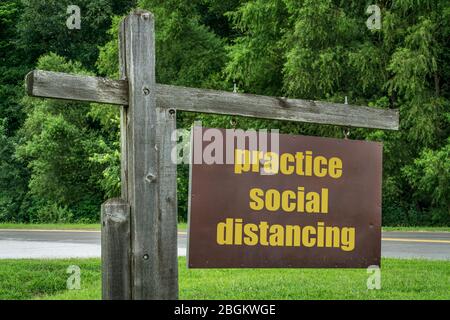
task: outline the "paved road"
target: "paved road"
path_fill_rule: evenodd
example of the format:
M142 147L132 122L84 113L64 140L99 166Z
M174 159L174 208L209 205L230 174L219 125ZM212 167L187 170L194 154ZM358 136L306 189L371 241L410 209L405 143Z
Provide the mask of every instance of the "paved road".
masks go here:
M388 257L407 258L424 258L438 260L450 260L450 232L383 232L382 251L382 256Z
M100 257L100 232L92 231L35 231L13 230L0 230L0 259L17 258L60 258L83 257ZM410 232L384 232L382 244L382 256L388 257L407 258L423 258L441 260L450 260L450 233ZM187 237L185 232L180 232L178 236L178 255L182 256L186 255L186 249Z

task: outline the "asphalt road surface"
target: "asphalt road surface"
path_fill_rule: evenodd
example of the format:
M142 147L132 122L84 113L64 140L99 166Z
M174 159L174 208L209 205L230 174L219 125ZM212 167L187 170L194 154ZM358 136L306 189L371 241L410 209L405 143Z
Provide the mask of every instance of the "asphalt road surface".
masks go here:
M0 230L0 259L37 258L77 258L100 257L100 232L94 231L49 231L15 230ZM422 258L438 260L450 260L450 232L383 232L382 251L382 256L386 257L405 258ZM186 232L179 232L178 237L178 256L186 256L186 251L187 237Z

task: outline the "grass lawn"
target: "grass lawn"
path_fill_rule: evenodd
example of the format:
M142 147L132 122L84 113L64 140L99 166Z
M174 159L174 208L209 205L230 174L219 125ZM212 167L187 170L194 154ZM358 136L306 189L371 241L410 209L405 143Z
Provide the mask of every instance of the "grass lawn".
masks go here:
M12 223L0 223L0 229L16 229L39 230L100 230L100 224L43 224L34 224Z
M178 230L181 231L187 231L187 222L179 222L178 225Z
M94 231L98 231L101 229L100 224L32 224L10 223L0 223L0 229L10 229L33 230L79 230ZM178 224L178 229L181 231L187 231L187 223L182 222Z
M383 232L384 231L396 231L415 232L450 232L450 227L404 227L398 226L400 227L382 227Z
M180 299L450 299L450 261L405 260L391 259L382 259L382 290L367 290L366 283L368 275L365 269L228 269L188 270L185 266L186 262L185 258L179 258ZM72 259L70 260L0 260L0 300L5 299L101 299L100 259ZM78 265L81 269L81 290L66 290L66 268L71 265Z

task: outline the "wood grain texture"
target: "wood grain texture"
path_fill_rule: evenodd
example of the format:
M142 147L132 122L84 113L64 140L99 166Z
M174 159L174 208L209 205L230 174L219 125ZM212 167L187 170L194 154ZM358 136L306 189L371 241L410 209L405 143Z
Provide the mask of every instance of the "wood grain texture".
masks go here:
M127 142L127 131L128 133L127 124L128 98L128 94L126 99L126 103L120 107L120 135L121 157L121 195L122 199L128 199L128 168L127 161L128 157ZM120 77L126 84L128 93L128 81L126 80L127 74L126 70L125 49L125 41L124 37L125 33L124 26L126 25L122 22L119 26L119 37L118 41L119 45L119 59Z
M131 244L130 237L130 209L126 201L119 199L111 199L102 204L101 217L102 230L101 234L102 276L102 298L105 300L127 300L131 298L130 257L130 248Z
M126 127L126 156L127 177L126 186L127 192L126 199L131 208L131 237L133 262L131 270L132 282L132 299L178 299L177 243L176 220L176 167L170 160L170 134L175 124L174 119L168 117L165 110L157 110L156 105L154 16L150 13L139 11L130 15L122 22L120 35L121 55L129 88L129 106L125 109Z
M29 96L67 100L73 100L91 102L104 103L120 105L128 105L128 85L126 81L112 80L97 77L76 75L38 70L35 70L27 74L26 78L27 92Z
M160 268L160 273L163 278L162 283L165 287L164 299L177 299L179 290L178 285L178 232L177 228L178 216L177 193L177 167L174 161L172 161L172 151L176 146L175 141L172 141L172 134L176 128L176 115L175 110L156 108L157 116L157 142L159 154L158 161L159 178L158 183L158 199L159 207L157 220L160 224L159 228L160 236L157 240Z
M399 115L397 110L384 109L327 102L272 97L248 94L242 94L220 91L189 88L165 85L158 85L157 98L158 106L165 108L175 107L179 110L187 111L260 118L293 121L344 126L398 130L399 124Z
M281 98L247 94L242 94L220 91L155 84L157 106L161 108L172 108L177 110L249 117L292 121L345 126L394 130L399 130L399 115L398 110L384 109L327 102L296 99ZM31 96L88 101L124 105L128 105L128 96L125 80L109 80L100 78L76 76L40 71L34 71L27 76L28 92ZM71 89L73 85L76 89Z

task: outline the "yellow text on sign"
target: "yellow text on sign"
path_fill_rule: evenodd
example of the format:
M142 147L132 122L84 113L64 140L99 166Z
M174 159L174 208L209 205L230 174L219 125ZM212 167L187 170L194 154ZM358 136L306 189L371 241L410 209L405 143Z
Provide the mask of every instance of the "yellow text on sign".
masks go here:
M291 175L295 174L301 176L313 176L321 178L328 176L332 178L337 179L341 177L343 173L343 164L341 159L337 157L332 157L329 159L323 156L315 156L312 151L298 152L294 154L286 153L279 154L274 152L252 151L248 150L236 149L234 162L235 166L234 174L239 174L247 172L260 173L270 175L276 174Z
M252 188L249 193L250 202L249 203L250 209L256 211L260 211L264 209L274 212L280 210L290 213L290 212L311 213L321 213L325 214L328 213L329 191L327 188L322 188L320 193L318 192L305 192L305 187L298 187L297 191L287 190L281 192L275 189L264 190L259 188Z

